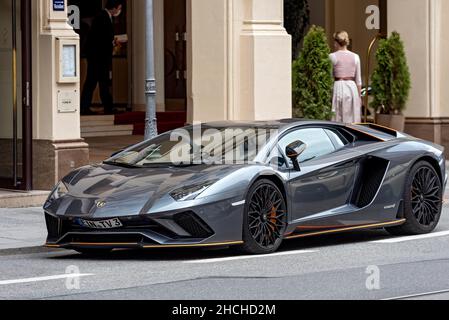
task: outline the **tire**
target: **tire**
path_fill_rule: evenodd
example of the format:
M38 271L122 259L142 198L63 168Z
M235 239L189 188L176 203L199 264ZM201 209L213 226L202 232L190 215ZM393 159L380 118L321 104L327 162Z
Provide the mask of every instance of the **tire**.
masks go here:
M73 249L77 252L85 256L93 257L97 257L106 256L112 252L112 250L108 249L101 249L83 248L79 248L77 249Z
M263 179L255 183L249 190L246 200L243 222L243 239L244 243L239 250L249 254L269 254L277 251L283 241L283 237L287 226L287 208L285 198L283 194L275 184L269 180Z
M443 190L441 179L435 169L427 161L421 161L414 165L406 179L404 198L404 217L407 221L402 225L397 227L385 228L391 235L418 235L430 233L435 230L440 220L442 208Z

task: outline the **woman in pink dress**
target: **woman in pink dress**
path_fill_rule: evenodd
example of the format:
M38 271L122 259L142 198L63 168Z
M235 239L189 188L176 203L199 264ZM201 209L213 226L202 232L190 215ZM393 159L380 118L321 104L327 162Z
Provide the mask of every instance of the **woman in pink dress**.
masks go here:
M350 42L348 33L344 31L340 31L334 35L335 47L336 51L329 56L333 64L333 73L335 80L333 95L333 103L334 121L346 123L357 123L361 122L361 89L362 85L361 74L361 66L360 57L356 54L348 50Z

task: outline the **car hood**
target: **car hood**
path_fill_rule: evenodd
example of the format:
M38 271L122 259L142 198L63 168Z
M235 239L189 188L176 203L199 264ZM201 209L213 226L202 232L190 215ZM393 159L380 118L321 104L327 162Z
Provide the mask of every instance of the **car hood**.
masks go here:
M99 218L109 216L126 216L146 213L157 200L167 195L171 192L183 186L188 186L203 182L218 180L239 169L241 166L219 165L213 166L201 165L182 168L178 167L172 168L125 168L108 165L97 165L83 168L71 174L62 180L68 190L68 194L49 205L47 209L59 215L74 216L84 215Z

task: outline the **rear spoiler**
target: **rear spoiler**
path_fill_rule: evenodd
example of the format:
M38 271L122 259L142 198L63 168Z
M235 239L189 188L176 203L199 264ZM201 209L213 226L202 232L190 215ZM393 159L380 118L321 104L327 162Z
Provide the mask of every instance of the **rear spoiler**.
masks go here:
M370 128L384 133L395 137L398 138L400 135L398 131L384 126L372 123L359 123L355 125L358 125Z

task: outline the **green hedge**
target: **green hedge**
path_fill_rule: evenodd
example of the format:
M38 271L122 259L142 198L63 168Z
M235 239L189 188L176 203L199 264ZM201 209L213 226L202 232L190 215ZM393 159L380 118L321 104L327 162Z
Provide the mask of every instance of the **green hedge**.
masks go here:
M400 114L406 108L406 104L410 93L411 85L410 74L403 43L398 32L393 32L389 38L381 40L376 54L377 66L373 73L372 78L373 101L371 105L375 110L383 114Z
M329 57L330 50L324 29L313 25L304 39L303 49L298 59L293 62L293 95L294 117L303 117L308 119L325 120L329 120L333 117L332 106L332 93L334 80L332 73L332 63Z

